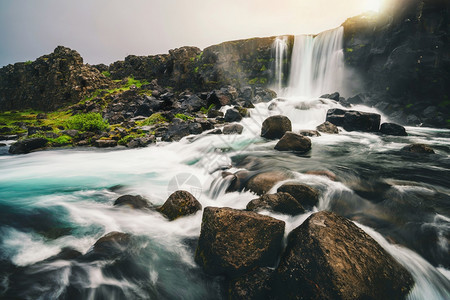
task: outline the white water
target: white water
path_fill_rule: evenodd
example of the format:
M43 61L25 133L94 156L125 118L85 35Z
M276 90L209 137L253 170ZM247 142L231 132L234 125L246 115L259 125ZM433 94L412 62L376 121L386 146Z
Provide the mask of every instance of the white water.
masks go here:
M450 139L435 136L436 133L447 133L436 129L406 128L413 136L389 138L367 133L342 131L339 135L323 134L319 137L312 137L312 157L300 157L287 153L280 154L272 149L277 141L267 141L259 137L262 122L270 115L284 114L292 121L294 131L314 128L325 120L326 111L331 108L343 108L335 101L316 98L321 94L339 90L339 83L333 80L341 73L340 64L342 28L319 35L297 38L294 48L296 69L292 71L288 99L277 99L269 103L259 103L250 112L252 117L241 120L244 130L242 135L204 135L186 138L174 143L160 143L143 149L121 150L64 150L40 152L17 156L0 156L0 201L7 201L24 211L44 208L56 211L62 209L68 213L60 217L79 228L74 234L49 240L36 233L21 230L8 226L0 227L2 255L18 266L29 265L56 254L64 247L72 247L86 254L99 237L111 231L120 231L148 237L159 247L146 262L152 285L162 285L187 293L178 297L189 299L208 298L201 291L202 285L184 278L185 274L172 274L174 265L182 265L186 268L195 268L193 257L184 243L184 239L199 237L202 213L199 213L170 222L155 212L144 212L111 206L116 198L124 194L140 194L155 204L163 204L171 190L170 182L181 173L193 174L200 183L201 191L187 189L194 193L203 206L229 207L242 209L256 196L249 192L225 194L218 168L232 164L232 159L239 156L262 157L282 166L288 166L295 180L317 188L321 193L319 204L311 211L295 217L268 212L262 212L286 222L286 234L301 224L312 213L319 210L332 210L336 205L336 199L345 199L345 208L388 221L396 222L388 210L361 198L353 199L355 193L342 182L332 181L326 177L304 174L302 170L339 169L348 158L363 161L370 154L382 155L413 142L422 141L445 148L450 146ZM449 299L450 271L443 268L436 268L412 250L391 243L370 227L360 226L368 233L412 274L416 284L409 296L410 299ZM117 279L102 273L102 266L97 264L80 264L88 276L82 279L84 287L94 289L102 285L113 285L121 288L126 295L142 295L140 288L126 279ZM445 251L448 244L444 234L449 230L449 217L438 213L429 225L438 227L440 247ZM65 265L60 275L60 289L67 285L70 266ZM116 184L125 185L121 190L114 192L105 189ZM378 112L372 108L361 106L357 110ZM276 102L276 109L269 111L268 105ZM441 150L437 150L439 155L449 155ZM58 295L62 292L56 289L52 295ZM335 150L349 151L343 155ZM270 192L275 192L281 181ZM191 286L190 294L185 291ZM439 190L437 185L432 192Z
M316 36L306 35L300 35L295 37L294 48L293 47L289 86L286 96L291 97L317 97L323 94L339 91L343 92L344 66L343 43L343 26L332 30L323 32Z
M288 43L287 45L288 37L286 36L281 36L276 38L274 42L273 48L275 49L275 63L274 67L275 67L274 71L275 77L274 75L275 81L275 89L277 92L281 92L283 88L283 82L284 76L283 67L285 59L287 59Z

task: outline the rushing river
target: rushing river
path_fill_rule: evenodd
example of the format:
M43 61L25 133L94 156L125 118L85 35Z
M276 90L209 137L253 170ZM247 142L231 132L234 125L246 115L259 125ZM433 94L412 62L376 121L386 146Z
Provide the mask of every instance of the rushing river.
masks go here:
M194 262L195 241L200 232L201 213L170 222L156 212L113 207L114 200L124 194L140 194L155 204L162 204L173 190L178 188L190 190L204 206L224 206L242 209L256 196L249 192L223 193L227 183L220 180L222 168L232 165L231 172L245 166L254 170L290 170L297 180L321 190L320 204L314 210L332 210L357 222L413 274L416 284L410 299L446 299L450 294L450 263L448 239L450 234L450 131L427 128L407 128L408 137L393 137L374 134L342 131L339 135L326 135L312 138L312 151L302 156L273 150L275 143L259 137L262 121L269 115L283 113L293 121L293 130L313 128L325 120L326 109L340 106L331 100L278 99L276 110L268 110L269 103L258 104L251 112L252 117L243 120L244 130L242 135L206 135L188 137L176 143L162 143L141 149L100 150L87 148L52 150L14 156L5 154L0 157L0 245L2 269L2 287L10 297L37 299L60 298L111 299L149 298L186 299L217 299L221 297L221 278L205 277ZM83 261L58 260L44 261L68 246L86 254L98 238L111 231L127 232L139 237L131 259L125 263L105 260ZM433 155L414 155L398 151L405 145L418 142L430 145L437 152ZM267 213L286 222L286 233L301 224L311 212L296 217ZM304 174L312 170L327 170L335 173L338 181L331 181L328 177ZM7 271L21 269L11 277ZM374 111L366 107L356 107L361 110Z
M293 125L293 131L312 129L324 122L328 108L343 108L336 102L311 96L320 92L331 92L339 88L334 80L336 74L342 74L342 28L318 36L296 38L289 89L284 93L287 97L260 104L249 110L252 116L241 121L245 131L240 135L202 135L186 137L179 142L159 143L140 149L119 148L107 150L84 148L41 151L24 155L9 155L6 147L0 147L0 298L43 299L224 299L223 278L206 276L194 262L196 243L200 233L202 212L169 222L159 213L112 206L115 200L123 194L142 195L156 205L163 204L171 192L180 189L189 190L203 205L243 209L256 196L249 192L225 193L227 182L221 178L222 169L233 172L244 168L252 171L283 170L291 173L295 181L307 184L320 191L319 204L311 211L295 217L263 212L286 222L286 235L315 211L329 210L353 220L379 243L414 276L415 286L409 295L410 299L450 299L450 130L408 127L406 137L383 136L379 134L341 131L338 135L323 134L319 137L312 137L312 150L304 155L274 151L275 142L260 138L261 124L266 117L280 114L288 116ZM134 238L127 256L116 258L84 256L71 260L69 248L88 255L97 239L112 231L130 233ZM399 149L412 143L423 143L431 146L437 153L429 155L405 153ZM286 46L286 39L279 39L276 69L280 72ZM335 174L336 181L324 176L305 174L309 171L328 171ZM354 110L377 112L372 108L358 106ZM67 253L58 259L52 258L63 250ZM278 89L282 84L282 76L277 74ZM271 192L283 183L279 182Z

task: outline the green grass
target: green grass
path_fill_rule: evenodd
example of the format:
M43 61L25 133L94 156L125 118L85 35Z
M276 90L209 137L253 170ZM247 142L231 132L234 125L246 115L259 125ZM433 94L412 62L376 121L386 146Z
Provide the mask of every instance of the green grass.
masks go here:
M108 71L102 71L104 72L100 72L106 77L110 77L111 75L112 74Z
M145 126L154 125L154 124L167 122L168 120L161 115L161 113L154 113L149 117L142 121L135 122L140 126Z
M207 108L203 107L199 110L204 114L208 114L210 110L214 108L215 106L216 105L212 104Z
M81 114L75 115L69 118L66 123L66 127L69 129L74 129L84 131L101 131L106 129L109 127L109 123L107 121L103 120L102 116L98 113L87 113L85 114Z
M174 118L177 118L185 121L189 120L193 120L194 118L194 117L179 113L177 114L175 114Z

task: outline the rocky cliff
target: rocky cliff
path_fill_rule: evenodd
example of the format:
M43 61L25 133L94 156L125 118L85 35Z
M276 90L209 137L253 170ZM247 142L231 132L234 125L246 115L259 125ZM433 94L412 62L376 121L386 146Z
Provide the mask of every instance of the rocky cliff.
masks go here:
M356 71L356 75L362 82L362 91L366 92L368 103L375 106L393 118L411 125L423 125L444 127L449 125L450 97L450 45L449 41L450 23L449 12L450 2L441 0L404 0L399 1L381 16L360 16L348 19L343 25L345 30L344 49L346 65Z
M42 56L33 62L17 63L0 69L0 110L23 109L29 108L43 110L53 110L65 104L73 103L77 102L97 89L106 88L113 85L112 81L104 76L96 69L87 65L83 64L83 60L79 53L73 50L59 46L51 54Z

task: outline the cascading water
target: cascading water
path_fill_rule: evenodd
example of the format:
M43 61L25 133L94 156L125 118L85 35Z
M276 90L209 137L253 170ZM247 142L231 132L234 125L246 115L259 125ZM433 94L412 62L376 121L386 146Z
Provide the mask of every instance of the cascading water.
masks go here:
M295 37L294 45L292 53L292 58L289 85L286 96L291 97L308 97L306 98L317 97L326 93L331 93L335 91L342 91L342 86L344 75L343 35L343 26L332 30L326 31L316 36L308 35L300 35Z
M274 42L273 47L275 49L274 54L274 70L275 88L277 92L281 92L283 88L284 73L283 68L285 59L287 59L288 41L288 36L282 36L276 38Z
M197 197L203 206L227 207L242 209L256 196L248 191L225 193L231 180L222 177L221 170L232 164L229 172L245 169L255 172L274 170L289 171L294 181L307 184L321 192L319 202L312 210L294 217L266 211L262 212L286 222L286 234L303 223L310 214L319 210L329 210L355 221L412 274L416 284L407 299L450 299L450 263L448 255L450 185L447 179L450 168L450 131L426 128L407 128L409 136L395 137L359 132L343 132L312 137L312 150L304 155L274 151L275 142L260 138L261 124L269 115L284 114L291 120L293 131L314 128L325 120L326 111L331 108L344 108L334 101L316 98L322 93L341 90L339 80L343 78L342 57L342 28L317 35L297 37L295 41L288 99L275 99L268 103L258 103L250 110L251 118L244 118L240 123L245 127L241 135L221 135L203 134L172 143L159 143L146 148L125 150L71 149L38 152L20 156L12 156L0 151L0 268L0 298L13 299L224 299L222 278L205 276L194 262L195 242L199 235L202 219L201 213L169 221L155 211L142 211L112 206L115 200L123 194L141 195L160 206L167 199L171 181L181 173L194 175L201 184L202 191ZM89 256L93 243L111 230L129 233L135 237L129 255L112 259ZM436 149L437 155L423 156L406 155L397 150L412 143L427 143ZM63 257L49 259L67 247L80 251L82 256L78 258ZM335 173L337 180L307 173L316 170L326 170ZM375 112L373 108L361 106L354 109ZM274 193L283 182L279 182L268 193Z

